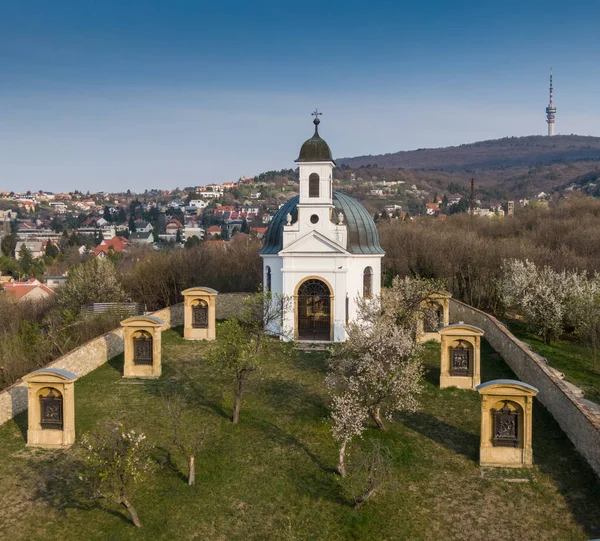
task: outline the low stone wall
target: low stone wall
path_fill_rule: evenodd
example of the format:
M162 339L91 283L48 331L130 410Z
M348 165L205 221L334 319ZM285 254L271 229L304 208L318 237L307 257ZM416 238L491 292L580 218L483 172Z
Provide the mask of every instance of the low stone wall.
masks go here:
M519 340L496 318L459 301L452 299L450 305L450 323L464 322L479 327L485 331L485 337L491 345L504 359L520 380L536 387L539 391L538 398L551 413L569 438L595 471L600 477L600 406L581 398L581 391L574 385L563 380L561 374L549 366L545 358L532 351L530 346Z
M79 377L86 375L119 354L123 352L123 328L120 327L89 341L78 348L49 363L46 367L65 369L75 374ZM0 392L0 425L27 409L27 384L20 379L16 382ZM240 311L243 301L248 295L247 293L217 294L216 311L216 317L222 319L233 317ZM161 330L183 325L183 303L182 303L151 313L165 322Z

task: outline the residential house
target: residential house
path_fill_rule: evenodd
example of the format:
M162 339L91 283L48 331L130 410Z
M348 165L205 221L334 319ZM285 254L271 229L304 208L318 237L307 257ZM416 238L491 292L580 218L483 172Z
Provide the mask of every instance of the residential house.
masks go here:
M67 275L61 275L59 276L44 276L46 286L53 290L53 291L58 289L66 284L67 280Z
M148 245L154 243L154 237L152 231L137 231L130 234L130 243L134 245Z
M25 282L14 281L10 282L0 282L0 291L3 291L7 298L16 302L33 301L38 301L43 300L55 295L54 291L34 278L33 278Z
M205 200L201 199L193 199L192 201L191 199L189 206L202 209L206 208L208 204Z
M136 232L148 233L153 231L153 225L148 222L140 220L136 220L138 221L135 221L135 228Z
M205 236L205 231L200 225L196 224L186 224L184 231L184 240L195 236L202 240Z
M426 206L426 214L429 215L434 215L438 212L440 211L440 205L437 203L427 203Z
M26 241L17 241L15 248L15 259L21 259L21 251L24 245L34 258L39 258L43 256L45 252L45 243L41 241L33 241L30 240Z
M112 254L119 253L127 250L129 242L126 238L117 236L109 240L103 239L97 247L93 249L93 252L96 257L103 258L107 257Z
M221 226L215 225L209 227L206 231L206 235L210 238L214 238L219 235L221 235L222 231Z

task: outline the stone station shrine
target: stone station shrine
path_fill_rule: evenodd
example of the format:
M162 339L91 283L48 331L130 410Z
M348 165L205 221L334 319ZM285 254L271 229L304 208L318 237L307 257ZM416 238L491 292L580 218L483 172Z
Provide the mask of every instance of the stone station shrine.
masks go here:
M49 448L69 448L75 441L74 386L77 376L66 370L54 368L45 368L30 373L23 377L28 387L28 419L27 446Z
M184 297L184 339L191 340L215 340L216 336L216 296L218 292L212 288L204 287L192 287L181 292Z
M442 327L449 326L449 302L451 297L450 293L440 291L429 296L427 300L423 301L422 306L427 314L420 318L417 325L417 340L420 342L435 341L440 342L440 336L438 330Z
M155 316L135 316L120 322L124 329L124 365L123 378L159 378L162 372L161 353L161 335L164 322Z
M441 342L440 388L453 387L474 390L480 383L480 360L481 338L484 334L483 330L477 327L460 322L460 323L446 326L439 331Z
M533 398L538 394L538 390L529 384L513 380L500 379L487 382L480 385L476 389L482 396L481 413L480 466L514 467L531 467L533 462L532 445L532 408Z

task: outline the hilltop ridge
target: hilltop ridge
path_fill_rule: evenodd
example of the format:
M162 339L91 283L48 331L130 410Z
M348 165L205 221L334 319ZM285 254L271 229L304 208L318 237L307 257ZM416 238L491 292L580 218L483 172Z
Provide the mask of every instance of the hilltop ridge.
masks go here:
M368 155L340 158L336 160L338 164L354 168L366 167L368 165L384 168L401 168L436 171L457 172L481 169L499 169L542 166L577 161L600 161L600 137L573 135L558 135L552 137L540 136L508 137L440 148L427 148L376 155Z

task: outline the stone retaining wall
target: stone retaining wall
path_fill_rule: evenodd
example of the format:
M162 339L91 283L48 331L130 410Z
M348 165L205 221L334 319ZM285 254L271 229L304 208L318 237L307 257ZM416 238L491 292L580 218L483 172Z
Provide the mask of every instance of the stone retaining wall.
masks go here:
M47 364L46 367L65 369L75 374L79 377L86 375L119 354L123 352L123 328L119 327L97 338L91 340L74 350ZM20 379L0 392L0 425L27 409L27 384ZM245 293L217 294L216 311L216 318L225 319L236 315L240 310L243 300L249 295ZM165 322L161 330L183 325L183 302L176 305L151 313Z
M485 337L494 349L499 353L521 381L531 384L539 390L538 398L551 413L577 449L600 477L600 406L582 398L580 390L574 385L563 380L563 375L549 366L545 358L532 351L530 346L519 340L496 318L459 301L451 299L450 308L450 323L464 322L479 327L485 331Z

